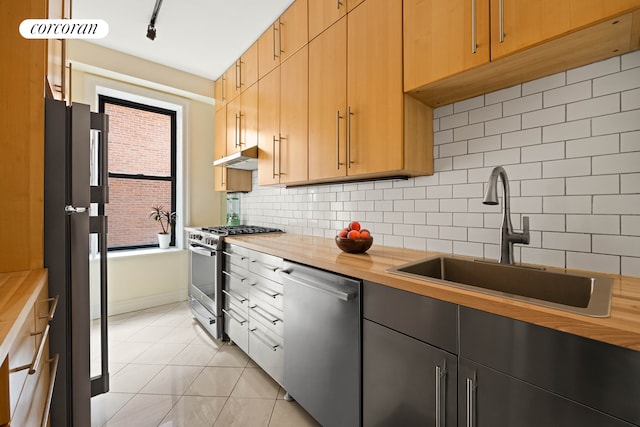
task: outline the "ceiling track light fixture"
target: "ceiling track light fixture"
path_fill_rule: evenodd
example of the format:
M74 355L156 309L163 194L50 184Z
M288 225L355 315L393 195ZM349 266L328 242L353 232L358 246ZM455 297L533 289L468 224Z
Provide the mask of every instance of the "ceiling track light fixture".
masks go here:
M161 6L163 0L156 0L156 1L149 24L147 29L147 33L146 37L153 41L154 39L155 41L156 33L155 22Z

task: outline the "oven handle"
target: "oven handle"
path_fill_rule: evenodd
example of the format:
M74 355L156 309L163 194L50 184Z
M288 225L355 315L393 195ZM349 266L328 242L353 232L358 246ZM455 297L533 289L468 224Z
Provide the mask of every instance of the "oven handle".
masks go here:
M200 255L206 256L208 257L212 257L216 255L216 251L193 245L189 245L189 250Z

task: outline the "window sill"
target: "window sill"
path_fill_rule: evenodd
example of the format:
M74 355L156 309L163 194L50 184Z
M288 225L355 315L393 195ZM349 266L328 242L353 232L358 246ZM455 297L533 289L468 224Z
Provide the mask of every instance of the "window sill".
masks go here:
M167 249L153 248L137 249L114 251L108 253L108 259L114 258L122 258L140 256L149 256L163 254L181 252L188 249L184 249L176 247L172 247Z

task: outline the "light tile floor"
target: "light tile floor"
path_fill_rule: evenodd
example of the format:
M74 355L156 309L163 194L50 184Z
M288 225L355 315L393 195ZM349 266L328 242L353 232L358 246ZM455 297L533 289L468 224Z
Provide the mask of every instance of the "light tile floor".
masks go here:
M109 336L110 392L92 398L92 427L159 427L250 427L319 426L311 416L295 402L284 401L284 390L237 347L211 338L192 318L187 302L182 302L109 317ZM99 333L96 326L92 332L92 346Z

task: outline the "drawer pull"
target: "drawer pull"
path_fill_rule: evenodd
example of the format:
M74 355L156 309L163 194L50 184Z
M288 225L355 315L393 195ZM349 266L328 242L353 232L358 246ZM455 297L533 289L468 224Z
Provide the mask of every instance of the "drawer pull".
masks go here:
M236 258L240 258L240 260L244 260L248 258L247 257L233 253L225 251L223 251L223 254L228 256L231 257Z
M48 298L42 301L43 302L53 302L50 307L48 314L45 316L39 316L39 319L42 319L47 318L49 322L50 321L52 320L55 314L57 307L59 299L59 295L56 295L56 296L52 298Z
M242 304L243 303L246 301L247 301L247 299L233 292L225 290L222 290L222 294L223 293L232 298L236 300Z
M258 328L252 328L254 329L250 329L250 332L254 334L256 338L264 344L269 347L274 351L276 351L279 346L280 348L280 345L271 343L265 338L260 336L261 335L256 332Z
M436 427L442 427L442 421L444 418L442 412L442 406L443 398L442 394L443 390L442 383L443 379L446 378L447 373L446 366L446 360L445 360L442 368L436 364L435 369L435 423Z
M237 274L232 272L222 271L223 274L231 278L233 278L241 281L242 282L246 281L247 279Z
M33 336L42 334L42 336L37 352L35 353L31 363L26 365L18 366L20 367L13 368L11 372L18 372L23 370L28 369L28 374L32 375L36 373L39 367L42 356L49 333L50 329L50 325L48 323L45 328L42 332L37 332L30 334Z
M239 323L240 325L244 325L247 321L237 317L232 313L236 313L235 312L234 310L230 310L222 309L223 313L227 315L232 319Z
M55 381L59 360L59 355L57 354L52 358L47 361L51 364L50 379L46 402L42 418L41 427L45 427L49 424L49 420L50 410L52 399Z
M270 314L258 306L254 305L249 308L254 311L254 312L265 320L274 325L278 324L276 323L283 320L276 318L271 318L266 314Z
M474 378L466 378L466 427L475 427L475 390L477 386L474 373Z
M258 264L274 272L278 271L281 268L279 267L270 265L265 263L258 260L252 259L251 262L254 263Z
M257 283L252 283L251 286L256 290L274 299L281 295L280 293L276 292L270 292L267 290L266 290L260 286L257 285Z

